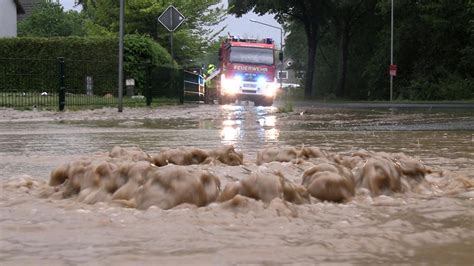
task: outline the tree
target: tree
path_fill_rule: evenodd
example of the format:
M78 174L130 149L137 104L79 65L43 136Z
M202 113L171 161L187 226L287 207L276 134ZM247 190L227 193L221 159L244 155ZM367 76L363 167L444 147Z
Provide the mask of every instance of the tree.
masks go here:
M307 58L308 52L307 43L300 41L305 38L306 38L304 28L300 23L296 22L290 22L285 25L285 31L290 33L286 35L285 42L285 48L284 46L285 53L286 58L292 58L294 63L291 65L291 69L301 73L304 72L307 66L308 56ZM305 86L304 82L302 85Z
M325 23L326 19L324 9L323 0L302 1L300 0L275 0L271 1L265 0L229 0L230 12L239 16L240 16L252 10L258 14L262 15L267 13L274 14L277 20L281 22L299 21L304 28L307 41L308 53L307 59L308 57L305 81L305 98L311 98L316 95L316 91L313 87L316 54L321 26Z
M343 97L347 96L346 88L347 71L348 65L350 41L356 31L357 27L361 25L361 20L368 14L373 14L376 6L376 1L360 0L332 0L324 2L330 15L330 19L329 22L334 28L338 44L337 75L335 93L337 97Z
M59 3L48 1L40 1L38 5L34 8L30 17L18 23L18 35L21 36L42 37L63 36L83 36L84 32L83 28L84 20L83 16L79 13L75 11L69 11L65 12Z
M77 5L81 5L84 10L87 10L90 6L95 7L95 5L97 1L98 0L77 0L76 3Z
M441 100L470 99L474 98L474 63L474 5L472 0L453 1L418 1L402 0L395 3L394 54L394 63L398 65L398 74L395 79L393 92L395 99L424 100ZM323 1L327 18L320 28L315 74L317 78L314 82L318 90L318 96L331 98L336 96L352 99L369 99L386 100L389 96L389 79L388 66L390 62L390 16L391 6L390 1L383 0L351 1L328 1ZM287 37L285 51L299 63L305 64L307 57L301 54L306 48L301 43L303 26L291 20L286 27L291 32Z
M125 2L125 34L136 33L145 34L153 38L157 41L164 47L169 47L169 41L170 33L158 23L157 19L171 3L186 17L186 20L174 34L175 60L184 65L194 64L194 58L201 55L207 48L209 44L208 40L213 38L210 26L216 25L223 20L225 11L221 5L219 0L164 0L160 1L152 0L130 0ZM84 10L85 15L97 26L93 29L100 31L105 30L116 33L118 29L119 2L115 0L103 0L99 1L88 0L80 2L88 7Z
M471 0L449 1L405 1L396 1L395 8L394 51L394 61L398 65L399 71L394 83L394 97L400 99L423 100L435 100L466 99L474 97L473 65L472 60L474 55L472 50L473 42L472 20L474 12L474 7ZM368 75L369 89L377 94L372 94L376 98L388 98L388 89L380 90L388 87L388 71L380 71L380 69L386 70L389 63L390 26L390 2L380 1L377 7L381 17L386 18L382 22L386 27L378 32L377 45L374 49L373 57L369 61Z

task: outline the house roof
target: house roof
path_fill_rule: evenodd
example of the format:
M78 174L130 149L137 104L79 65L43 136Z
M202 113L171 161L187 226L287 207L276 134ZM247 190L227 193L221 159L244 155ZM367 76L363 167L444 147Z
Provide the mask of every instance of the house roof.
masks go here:
M13 0L15 3L17 11L17 14L24 14L25 12L25 11L19 0Z
M20 15L18 17L19 20L22 20L30 16L32 12L32 11L39 2L41 0L13 0L16 2L20 3L24 12Z

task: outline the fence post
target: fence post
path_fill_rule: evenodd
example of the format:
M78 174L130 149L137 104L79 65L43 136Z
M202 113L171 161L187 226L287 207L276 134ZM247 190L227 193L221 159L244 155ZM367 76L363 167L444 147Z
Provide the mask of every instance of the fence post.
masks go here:
M148 107L151 106L152 100L152 83L151 70L152 66L151 62L147 62L146 65L146 81L145 90L146 104Z
M178 74L177 76L178 80L174 80L174 83L178 85L179 88L181 88L180 97L179 102L180 100L180 104L183 104L185 99L185 73L183 69L178 69Z
M59 68L59 111L63 111L65 106L65 61L64 57L60 57L58 58Z

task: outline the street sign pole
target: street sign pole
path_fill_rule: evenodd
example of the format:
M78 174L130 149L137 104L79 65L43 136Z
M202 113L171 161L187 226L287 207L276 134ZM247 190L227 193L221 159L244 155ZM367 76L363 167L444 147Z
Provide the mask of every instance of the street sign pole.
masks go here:
M171 30L170 33L170 45L171 61L171 65L173 65L174 57L173 40L173 34L174 30ZM173 25L173 12L170 12L170 25Z
M174 58L173 36L175 30L184 22L185 18L174 6L170 5L158 18L158 20L170 33L170 52L172 61L171 64L173 64Z
M171 52L170 50L171 58L171 64L173 64L174 56L173 41L173 31L171 31L170 34L170 46Z
M170 34L170 48L171 60L172 65L174 60L174 55L173 40L173 31L171 31Z

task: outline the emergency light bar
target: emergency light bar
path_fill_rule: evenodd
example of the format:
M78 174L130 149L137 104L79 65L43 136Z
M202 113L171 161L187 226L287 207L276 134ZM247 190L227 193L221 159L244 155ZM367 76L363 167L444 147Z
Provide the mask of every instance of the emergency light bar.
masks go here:
M238 36L236 36L228 35L227 41L238 42L258 43L271 44L273 44L274 43L273 39L269 38L261 39L245 38L241 38Z

